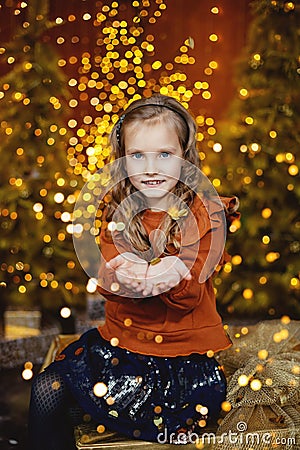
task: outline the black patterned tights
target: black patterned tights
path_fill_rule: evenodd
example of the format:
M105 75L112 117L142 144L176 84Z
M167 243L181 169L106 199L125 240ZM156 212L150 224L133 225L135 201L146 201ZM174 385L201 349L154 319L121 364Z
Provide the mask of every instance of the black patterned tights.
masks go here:
M60 375L54 372L46 371L38 375L33 384L31 394L29 418L29 432L30 450L72 450L76 449L73 433L73 427L82 421L83 411L75 402Z

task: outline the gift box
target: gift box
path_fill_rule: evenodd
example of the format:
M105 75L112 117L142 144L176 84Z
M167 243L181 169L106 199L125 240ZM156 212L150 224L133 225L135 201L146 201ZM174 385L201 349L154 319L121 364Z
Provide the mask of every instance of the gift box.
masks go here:
M41 324L41 312L37 310L7 310L4 314L4 335L6 339L14 339L33 336L37 336L40 334Z

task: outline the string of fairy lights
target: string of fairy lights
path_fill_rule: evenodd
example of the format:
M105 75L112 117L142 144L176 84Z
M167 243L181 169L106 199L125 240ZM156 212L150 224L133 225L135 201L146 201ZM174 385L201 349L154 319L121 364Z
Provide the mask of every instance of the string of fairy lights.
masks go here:
M72 113L65 127L52 126L51 133L62 136L71 131L67 153L68 163L74 175L81 177L86 181L109 161L110 151L108 136L122 111L133 101L156 92L176 97L187 109L196 97L203 102L210 102L213 96L210 80L221 67L217 58L209 57L199 79L191 80L188 74L188 67L197 64L197 43L192 36L187 36L178 48L178 52L167 61L161 60L156 51L157 41L155 33L155 24L166 11L168 6L167 1L161 0L151 1L143 0L130 2L131 17L127 11L125 20L123 2L96 2L97 12L71 13L66 17L56 17L55 21L60 34L56 37L56 43L59 48L69 42L74 49L68 57L59 57L58 67L64 70L71 68L74 74L67 81L72 96L67 103ZM211 175L212 169L206 161L208 152L222 153L222 145L214 140L217 131L216 118L199 114L195 116L198 127L197 140L201 144L200 158L203 164L202 169L207 176ZM76 53L76 45L81 38L75 33L81 21L88 23L97 30L96 51L85 51L80 54ZM288 173L292 176L298 175L298 168L295 162L295 155L289 151L277 153L276 162L289 164ZM48 191L44 187L40 191L41 200L32 206L38 221L43 218L43 203L47 201ZM262 150L259 142L253 142L249 145L241 144L240 151L252 158ZM74 194L66 196L59 190L54 197L55 203L63 208L63 204L74 205L76 198ZM67 211L61 211L57 216L66 226L66 232L72 234L73 230L72 226L73 214ZM205 38L211 47L210 55L214 54L214 49L220 40L220 35L212 28ZM45 287L50 285L54 290L58 285L52 274L40 273L40 286ZM221 7L212 4L207 4L213 25L220 17ZM30 100L21 92L13 92L13 100L30 107ZM242 257L234 254L231 261L225 265L224 271L228 273L232 270L232 265L242 264ZM56 110L63 110L63 103L60 98L54 96L49 99L50 106ZM14 10L14 16L21 15L28 6L27 2L20 2ZM26 362L24 366L24 379L31 379L32 363ZM2 209L1 215L15 221L17 212ZM4 84L0 89L0 99L11 93L9 84ZM268 252L265 259L272 264L280 255L276 252ZM273 211L266 206L261 212L262 219L269 219ZM252 58L253 67L262 63L261 54L255 53ZM1 122L1 126L8 136L14 131L8 123ZM22 187L23 182L22 178L9 179L12 186ZM239 91L240 98L247 99L250 93L243 86ZM245 299L251 299L254 291L248 287L242 294ZM235 220L229 229L233 233L240 228L240 220ZM64 24L74 27L74 35L64 34ZM57 188L62 187L68 182L61 176L57 176ZM291 12L295 6L294 2L285 2L285 12ZM16 59L8 54L6 62L12 70ZM223 183L219 178L212 178L212 184L217 188ZM251 126L255 119L247 115L244 120L246 125ZM26 269L26 263L19 262L15 269L19 271ZM277 131L273 129L268 132L271 139L277 139ZM261 242L266 246L270 241L270 236L264 235ZM299 286L299 280L294 276L290 283L295 287ZM53 237L48 234L43 238L46 244L52 241ZM25 279L28 284L32 281L31 273L25 273ZM262 386L252 381L252 390L259 390ZM26 293L25 284L19 284L19 293ZM252 179L247 174L243 181L246 185L251 183ZM76 289L70 281L66 281L66 289ZM55 138L50 137L47 143L50 147L55 144ZM288 182L287 190L293 190L296 183ZM88 283L87 291L94 292L95 286ZM24 65L24 72L31 70L30 62ZM24 20L22 28L27 29L31 24ZM263 284L267 282L266 276L262 276L259 283ZM64 233L60 230L58 240L64 240ZM242 327L241 334L246 335L248 331L247 327ZM16 153L21 157L23 149L17 148ZM243 387L249 378L239 380ZM224 404L224 411L230 411L230 405ZM1 47L0 54L5 55L6 49ZM70 261L67 268L72 269L74 263ZM257 175L262 175L262 169L257 169ZM36 137L42 131L35 130ZM95 225L101 227L101 219ZM41 155L38 164L43 164ZM74 190L77 184L73 181Z
M71 137L68 152L69 163L74 169L74 173L88 180L93 173L104 166L110 155L108 136L123 109L131 102L143 96L148 97L157 92L175 97L188 109L192 97L199 96L206 102L212 98L209 82L205 79L213 75L219 64L214 60L209 60L204 70L204 80L195 80L191 86L184 69L184 65L192 65L196 62L195 57L190 55L190 51L194 49L194 39L190 36L185 39L172 61L163 62L157 58L155 47L155 35L146 32L146 28L141 25L142 18L148 17L148 24L153 24L166 8L164 1L157 0L158 8L150 11L150 3L146 1L142 4L143 8L132 20L131 24L125 20L118 20L118 2L113 2L111 7L104 5L101 12L96 15L95 26L99 26L99 22L104 24L97 40L97 45L102 51L94 57L88 52L83 53L78 71L81 75L77 79L73 77L69 79L69 85L77 97L69 100L69 106L75 109L79 107L81 101L89 102L96 114L96 118L91 114L84 116L81 125L76 118L71 118L68 123L69 128L76 130L76 136ZM221 146L212 139L216 132L214 118L197 115L196 120L199 127L197 138L199 142L205 141L208 147L217 152L221 150ZM220 39L216 33L212 33L207 36L207 41L213 45ZM210 8L210 14L216 16L221 12L217 6ZM95 283L91 282L87 286L87 290L92 293L95 289ZM206 157L205 151L200 151L200 158L204 161ZM101 220L99 219L94 222L97 229L101 227ZM83 14L83 20L92 20L91 15ZM205 164L202 169L207 175L210 170ZM219 187L220 179L213 179L213 184ZM78 62L76 57L72 56L69 60L70 63ZM68 63L63 58L59 63L62 67ZM138 7L140 2L133 2L132 6ZM64 38L60 36L56 41L63 42ZM68 19L72 21L76 18L72 15ZM112 17L111 22L107 23L108 17Z
M96 2L98 10L94 13L85 12L79 16L73 13L64 18L56 17L54 22L58 25L70 24L75 30L80 21L88 22L97 30L96 51L84 52L80 55L75 52L67 58L59 58L57 67L75 66L78 76L73 76L67 81L73 97L69 101L69 106L75 115L68 120L68 129L72 131L67 152L67 159L74 174L80 176L86 181L109 161L110 151L108 136L120 113L133 101L143 96L151 96L154 91L173 96L188 108L192 99L198 96L203 101L209 101L212 97L209 79L219 67L219 63L214 59L208 60L203 71L203 77L192 82L188 77L185 67L196 63L195 41L189 35L179 47L179 52L169 61L161 61L156 54L156 42L155 33L148 32L149 26L153 26L166 11L168 5L162 0L151 1L132 1L133 13L129 19L124 20L124 5L114 1L110 3ZM211 176L211 168L206 161L207 151L222 152L222 145L214 140L216 130L215 118L200 114L195 116L198 127L197 140L206 145L201 147L200 156L203 164L202 169L206 175ZM288 163L288 174L295 177L300 171L295 163L295 155L290 151L276 154L276 163ZM34 204L33 208L37 220L43 220L43 201L47 201L48 189L40 189L41 201ZM262 150L260 142L253 142L249 145L241 144L240 151L252 158ZM61 33L56 37L56 43L59 47L70 40L73 46L81 39L77 34L71 36ZM72 214L66 211L57 213L60 220L66 224L66 232L72 233ZM66 203L73 205L76 199L74 195L69 195L66 199L62 192L57 192L53 200L58 204ZM21 92L12 92L14 101L30 106L30 100ZM214 53L213 47L221 38L212 28L206 39L213 46L210 55ZM255 69L263 63L260 53L253 53L250 63L251 67ZM224 267L225 272L230 272L233 265L241 265L242 259L240 255L234 255L231 262ZM53 96L48 101L54 109L59 110L63 107L60 99ZM218 6L208 5L209 14L217 19L222 9ZM54 134L58 132L61 137L68 133L65 127L58 128L54 123L49 130ZM20 15L29 5L25 2L20 2L14 10L14 16ZM17 212L3 209L1 215L14 221L18 216ZM280 257L279 252L270 251L266 255L266 261L271 263ZM262 209L261 216L267 221L272 215L272 210L267 207ZM0 92L0 99L10 92L10 84L4 83ZM22 187L23 179L13 177L8 182L13 186ZM295 9L295 2L285 2L284 10L287 14ZM247 99L251 93L243 86L239 91L240 98ZM7 122L2 122L1 126L8 136L14 132ZM249 126L254 125L255 117L245 116L244 123ZM230 231L234 232L240 228L240 222L236 220L231 224ZM7 55L7 63L12 69L16 60L13 56ZM252 298L253 291L246 288L242 295L247 299ZM79 119L78 112L89 108L92 112ZM212 178L212 184L217 188L223 183L219 178ZM246 185L252 184L252 178L247 174L242 181ZM48 286L47 276L42 273L41 286ZM277 139L277 131L273 129L268 132L271 139ZM57 185L63 187L67 180L58 176ZM262 239L263 245L268 245L271 237L265 234ZM290 280L292 286L297 287L300 281L294 277ZM50 146L55 145L55 138L50 137L46 143ZM31 63L24 63L24 73L31 69ZM289 182L286 188L291 191L295 188L295 183ZM30 23L25 19L22 25L25 30L30 27ZM44 235L44 242L49 243L53 237L49 235ZM24 150L20 148L15 150L18 156L22 156ZM18 287L21 293L26 292L26 286L22 285ZM38 156L37 163L42 165L44 156ZM263 170L259 168L255 172L257 176L263 175ZM61 231L57 239L64 240L65 234ZM17 268L26 267L26 263L19 262ZM37 128L34 135L38 136L43 132ZM26 273L26 281L30 282L32 277ZM57 285L56 280L50 280L52 287ZM2 46L0 53L5 55L6 49ZM263 285L267 281L263 276L260 281ZM67 283L67 289L73 288L72 283ZM43 16L37 16L35 20L41 20ZM76 182L72 180L74 188Z
M67 151L67 159L74 175L82 177L86 181L109 161L110 151L108 136L120 113L133 101L143 96L151 96L153 92L159 92L176 97L187 109L192 98L198 96L204 101L209 101L212 97L209 79L218 68L218 63L211 58L204 67L202 79L190 80L184 67L196 64L196 57L190 53L194 50L195 42L191 36L187 36L172 60L164 62L157 57L155 32L148 32L149 27L153 27L168 7L163 0L152 2L144 0L131 2L133 12L125 21L124 16L129 16L128 12L124 13L125 6L113 1L108 5L98 1L96 5L99 10L93 13L85 12L80 15L72 13L65 17L56 17L55 22L59 31L55 41L56 46L61 46L70 40L74 50L68 58L60 58L57 63L59 68L74 67L77 74L69 78L68 84L72 97L67 104L74 113L68 120L67 127L59 127L54 123L50 128L51 135L47 140L47 145L53 147L58 139L54 135L62 137L67 134L67 128L72 133ZM85 51L81 54L76 54L76 45L81 38L76 34L63 34L64 25L70 25L74 31L81 22L87 22L97 30L96 49L92 51ZM220 144L216 144L213 139L216 132L215 118L196 115L196 121L199 127L197 139L217 152L221 150ZM6 95L11 95L14 101L30 107L31 102L27 95L18 91L11 93L10 83L4 83L0 92L0 100ZM36 220L44 220L44 206L50 191L44 187L40 191L40 200L33 205ZM66 232L72 234L72 224L73 216L69 211L58 210L54 215L66 225ZM59 190L54 196L54 200L57 205L73 205L76 199L74 194L66 196ZM58 284L53 275L42 272L40 276L40 286L57 288ZM63 109L63 99L51 95L49 102L51 108L58 111ZM15 16L22 16L28 7L27 2L20 2L14 12ZM25 184L21 177L12 177L9 181L10 185L22 189ZM219 39L219 35L213 31L207 35L207 42L213 46ZM27 293L26 284L20 282L20 277L14 278L21 294ZM5 121L0 124L8 137L13 133L13 128ZM1 215L13 220L18 217L17 213L4 209ZM14 56L7 54L7 64L13 69L18 59ZM216 6L207 6L212 17L217 17L221 9ZM63 187L69 182L58 174L56 182L58 188ZM72 282L66 281L65 288L75 293L77 288ZM25 61L23 70L28 73L32 68L32 63ZM54 237L46 233L43 239L46 244L50 244ZM22 27L27 31L32 25L27 19L22 22ZM37 165L43 165L45 157L41 155L37 157ZM23 157L24 151L21 147L15 150L19 157ZM38 137L42 135L42 130L38 127L33 133ZM63 241L66 233L60 230L58 240ZM26 272L25 280L28 284L33 278ZM203 149L199 154L202 161L207 157ZM26 269L28 265L20 260L17 271L21 266ZM204 164L203 170L207 175L210 170L209 166ZM43 14L38 14L35 19L40 22L43 18ZM214 179L213 184L217 187L220 183L220 179ZM3 56L7 51L3 46L0 51ZM72 186L76 189L76 180L71 180ZM75 265L70 261L67 266L71 269ZM5 270L15 271L14 267L9 266ZM90 112L81 116L81 110ZM22 51L26 53L29 49L25 46ZM101 221L96 222L101 227Z
M161 0L156 0L157 8L151 13L150 2L146 1L141 2L142 6L137 15L132 18L132 24L125 20L117 20L119 15L118 2L113 2L111 6L103 5L101 12L97 13L93 25L98 27L103 24L97 43L101 52L94 57L88 52L84 52L81 57L81 65L77 71L81 74L78 79L72 77L69 81L69 85L79 97L73 98L69 101L69 106L74 109L80 107L81 101L88 101L96 113L95 119L90 115L84 116L81 125L75 117L69 120L68 125L71 129L76 130L76 135L70 141L68 152L69 163L74 169L74 173L82 175L84 179L88 179L91 173L102 167L110 154L107 137L113 125L118 119L120 112L131 102L143 96L151 96L153 92L159 92L166 95L171 95L180 100L188 109L189 103L193 96L201 95L202 99L209 100L211 95L209 82L205 80L196 80L190 88L187 87L187 77L183 66L195 64L195 58L189 55L189 51L194 48L194 40L189 36L180 47L180 53L174 57L173 61L164 63L156 58L155 47L155 38L153 34L147 32L145 27L140 25L143 18L148 18L148 24L154 24L158 18L166 9L167 5ZM203 141L207 136L212 137L216 132L214 118L200 115L195 118L200 128L197 138L199 142ZM218 66L217 62L212 60L208 62L207 66L204 71L206 76L210 76ZM207 37L212 42L217 42L218 36L214 33ZM68 62L72 64L79 61L77 57L71 56ZM210 12L216 15L220 10L216 7L212 7ZM84 14L83 20L92 20L91 14ZM64 58L58 62L61 67L68 63ZM139 8L141 3L134 1L131 6ZM212 139L208 141L208 147L213 147L214 143ZM64 38L59 36L58 43L63 42ZM204 160L206 155L203 151L200 156ZM71 15L68 20L75 20L75 16ZM215 146L216 152L220 146Z

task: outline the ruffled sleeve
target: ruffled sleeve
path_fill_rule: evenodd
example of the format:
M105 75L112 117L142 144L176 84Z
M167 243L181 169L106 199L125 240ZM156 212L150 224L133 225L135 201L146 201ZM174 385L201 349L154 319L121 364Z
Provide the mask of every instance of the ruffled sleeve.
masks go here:
M194 244L202 238L209 232L221 227L224 227L224 235L226 239L226 232L231 223L235 220L240 220L240 214L238 211L239 205L239 201L236 196L228 197L217 197L208 199L204 198L200 198L197 196L186 220L182 227L180 241L183 246Z
M238 197L234 196L232 197L220 197L224 207L225 215L228 227L229 227L234 220L239 220L241 215L239 211L238 212L239 205L239 201Z
M225 250L225 246L228 224L231 221L240 217L237 211L238 205L238 199L235 197L218 197L210 199L196 197L193 205L182 229L181 248L178 256L185 264L189 269L192 275L192 281L183 280L176 286L167 292L160 295L162 299L169 307L187 312L197 306L208 293L207 291L212 289L207 285L211 283L211 278L217 267L225 264L230 258Z

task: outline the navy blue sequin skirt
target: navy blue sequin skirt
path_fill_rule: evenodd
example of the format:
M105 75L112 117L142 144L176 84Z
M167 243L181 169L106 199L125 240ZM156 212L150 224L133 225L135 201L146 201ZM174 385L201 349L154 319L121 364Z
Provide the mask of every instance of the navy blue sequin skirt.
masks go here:
M226 394L226 382L224 374L217 361L204 355L196 354L174 357L161 357L138 354L115 346L103 339L95 327L83 334L80 339L71 344L59 355L58 360L48 366L47 371L54 371L61 375L76 400L86 413L90 415L97 424L130 437L155 442L170 441L170 436L181 434L205 430L205 425L217 419Z

